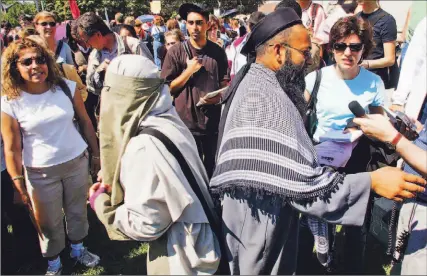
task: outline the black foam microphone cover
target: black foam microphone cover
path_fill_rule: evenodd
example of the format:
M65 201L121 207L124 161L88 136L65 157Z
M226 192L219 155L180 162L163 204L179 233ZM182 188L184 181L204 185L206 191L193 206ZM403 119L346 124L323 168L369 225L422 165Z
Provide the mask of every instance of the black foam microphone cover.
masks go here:
M357 117L364 117L366 113L363 107L356 101L351 101L348 106L351 112Z

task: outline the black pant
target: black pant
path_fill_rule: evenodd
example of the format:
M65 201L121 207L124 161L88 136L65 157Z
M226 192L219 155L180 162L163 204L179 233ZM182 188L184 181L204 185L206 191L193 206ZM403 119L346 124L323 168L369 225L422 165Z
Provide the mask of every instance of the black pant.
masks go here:
M96 132L97 130L97 119L95 115L96 109L98 105L99 100L99 96L94 94L90 92L88 92L88 96L84 104L88 115L92 123L95 130Z
M204 134L206 135L193 134L194 139L195 139L198 151L200 157L203 161L204 166L207 172L209 179L212 177L213 172L215 164L215 157L217 145L218 134L216 133L214 134Z

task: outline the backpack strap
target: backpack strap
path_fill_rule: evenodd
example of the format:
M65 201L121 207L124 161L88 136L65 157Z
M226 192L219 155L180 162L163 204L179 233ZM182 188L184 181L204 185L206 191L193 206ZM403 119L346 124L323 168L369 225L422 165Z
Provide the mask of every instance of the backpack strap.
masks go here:
M218 269L221 274L229 275L230 273L229 266L227 260L227 248L223 237L221 221L216 211L211 197L209 193L201 189L188 163L182 153L168 137L158 130L153 128L144 128L140 133L150 135L158 139L175 158L178 162L183 172L193 191L199 200L206 215L211 228L218 240L221 251L221 261Z
M311 94L310 99L308 106L309 109L314 107L317 103L317 96L321 81L322 77L322 70L316 70L316 77L314 87Z
M311 16L312 17L311 24L310 28L313 33L314 31L315 21L316 15L317 17L318 10L320 7L321 6L315 3L312 3L313 6Z
M124 43L125 49L125 53L123 54L132 54L132 52L129 46L127 41L127 37L125 36L122 37Z
M61 89L62 89L64 93L69 99L72 105L74 113L74 117L73 120L78 121L78 116L76 116L76 111L75 111L73 99L71 91L68 86L66 82L63 80L61 80L58 85L59 85ZM62 64L61 63L61 68L63 71L62 67Z
M190 60L194 57L193 56L188 44L189 43L187 39L183 44L182 42L185 51L187 55L187 56Z
M62 50L63 42L61 39L59 42L58 40L58 42L55 53L55 59L57 59L58 58L61 51Z

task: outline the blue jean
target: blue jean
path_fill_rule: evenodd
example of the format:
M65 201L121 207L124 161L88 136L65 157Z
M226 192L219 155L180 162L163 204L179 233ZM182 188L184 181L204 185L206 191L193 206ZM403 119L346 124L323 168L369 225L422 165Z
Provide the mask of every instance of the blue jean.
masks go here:
M164 45L164 44L158 41L154 40L153 43L154 59L154 61L159 70L161 70L161 61L158 55L158 49Z
M403 69L402 68L403 62L406 55L407 49L408 51L409 43L410 42L405 42L402 44L401 51L400 67L399 70Z

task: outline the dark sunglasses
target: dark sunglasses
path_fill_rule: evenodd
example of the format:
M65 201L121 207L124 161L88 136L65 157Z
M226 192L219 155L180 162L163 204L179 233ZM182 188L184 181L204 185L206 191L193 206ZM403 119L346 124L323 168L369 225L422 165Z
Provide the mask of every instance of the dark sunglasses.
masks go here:
M175 42L170 42L165 44L167 45L165 46L169 46L174 45L177 43Z
M190 20L186 22L190 25L194 25L195 24L198 26L202 26L204 22L204 20L196 20L192 21L194 20Z
M20 60L19 63L24 66L28 66L32 65L34 59L37 65L42 65L47 63L46 58L43 56L36 56L38 57L33 57Z
M342 42L340 43L335 43L333 46L334 49L341 52L346 50L348 46L349 49L350 47L351 52L358 52L362 50L363 46L363 44L361 43L354 43L346 44Z
M40 26L46 27L48 24L50 27L54 27L56 26L56 22L40 22L42 23L37 23L37 25L42 25Z

